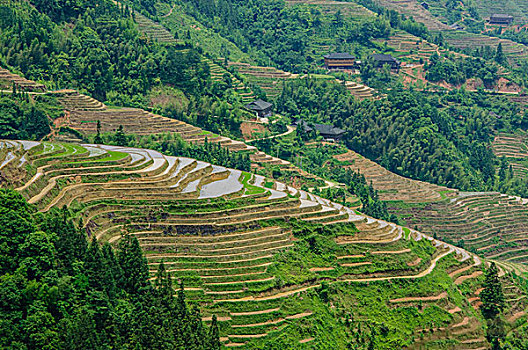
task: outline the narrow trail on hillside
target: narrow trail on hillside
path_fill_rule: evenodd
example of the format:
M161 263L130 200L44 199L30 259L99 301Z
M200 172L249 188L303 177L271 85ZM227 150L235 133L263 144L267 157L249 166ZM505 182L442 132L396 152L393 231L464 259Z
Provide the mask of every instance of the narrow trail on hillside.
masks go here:
M369 282L384 281L402 279L417 279L428 275L434 270L439 260L453 252L451 249L431 260L431 265L425 270L415 275L399 276L378 277L372 278L359 278L343 279L337 280L332 283L363 282ZM215 300L214 303L223 302L230 302L253 301L259 301L272 300L290 296L301 292L320 287L322 284L317 284L279 293L273 295L258 297L250 296L242 298L234 299Z
M161 18L165 18L170 16L171 15L172 15L174 8L175 10L176 4L173 4L173 5L169 12L166 14L162 16L161 17Z
M297 129L289 125L287 125L287 131L283 133L266 137L262 138L248 140L245 142L252 142L264 140L273 139L281 137L286 136L292 133Z

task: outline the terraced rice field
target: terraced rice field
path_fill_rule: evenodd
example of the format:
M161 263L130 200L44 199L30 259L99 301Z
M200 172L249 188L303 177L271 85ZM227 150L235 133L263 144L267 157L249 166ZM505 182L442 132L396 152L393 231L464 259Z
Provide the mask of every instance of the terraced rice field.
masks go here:
M335 157L355 171L360 171L379 193L380 199L388 201L389 211L400 217L404 224L448 242L464 247L477 254L497 261L505 266L521 273L528 270L522 264L528 263L528 216L528 200L498 193L466 193L402 177L351 151Z
M147 17L135 11L135 21L138 25L138 29L148 37L152 39L161 43L175 44L179 42L171 32L170 32L162 25L153 21Z
M401 201L409 203L420 203L440 200L447 196L454 196L456 191L448 188L403 177L391 172L372 161L352 151L348 151L347 153L341 154L334 157L339 161L344 163L342 165L351 169L364 175L368 183L372 183L373 187L379 192L380 199L387 201Z
M452 46L461 49L474 49L489 46L495 48L501 41L505 54L515 62L528 58L528 48L524 45L516 43L510 40L497 38L479 34L475 34L464 31L453 30L446 24L442 22L442 18L437 18L421 6L421 1L415 0L376 0L377 3L389 9L392 9L408 16L412 16L416 21L425 24L429 30L436 32L441 31L447 43ZM504 13L504 4L501 1L499 6L503 9L497 13Z
M213 313L219 316L222 341L227 346L242 346L262 338L275 336L288 327L305 327L297 340L302 343L315 336L308 323L315 310L313 295L324 280L328 283L362 285L379 281L417 280L452 269L460 271L451 277L458 289L449 293L475 293L481 265L481 260L462 249L441 242L419 232L368 217L351 209L303 191L275 182L272 189L265 187L267 180L262 177L186 158L165 156L155 151L111 146L9 141L0 141L0 185L14 187L41 211L67 206L76 213L76 217L88 235L116 245L125 234L137 237L145 253L152 274L162 261L174 278L183 281L188 296L201 303L205 321L210 320ZM295 281L280 281L281 254L295 248L297 240L291 222L330 227L337 224L341 228L335 238L335 260L294 267L306 278ZM449 338L460 342L483 338L482 330L472 319L470 309L458 299L438 294L417 296L398 291L386 304L391 308L405 307L414 302L432 303L440 307L446 318L444 325L449 331ZM428 330L418 341L425 342L430 335ZM520 305L515 312L525 311ZM294 304L289 297L296 295Z
M497 157L506 157L508 161L511 165L513 170L514 176L523 177L528 176L528 135L519 133L520 134L512 134L500 133L495 138L492 145L493 146L493 150Z
M435 44L413 35L402 31L397 31L387 39L382 40L378 40L378 42L387 44L387 46L394 49L400 58L404 58L408 61L417 62L421 59L428 60L433 53L447 53L446 49L440 47Z
M515 62L522 60L526 60L528 57L528 47L510 40L493 37L461 31L452 31L444 33L444 37L449 45L461 49L472 49L481 48L485 46L496 48L500 42L502 44L504 52L509 58Z
M0 85L2 85L4 89L11 89L13 84L20 90L28 91L33 92L42 92L46 91L46 87L42 84L29 80L24 78L19 75L12 73L8 70L0 67Z
M528 20L528 2L521 0L504 0L500 1L486 0L479 0L474 4L480 15L484 18L488 18L493 14L500 13L504 13L511 14L514 18L514 23L522 24L526 24Z
M241 98L242 102L246 104L255 101L256 97L249 87L248 87L241 81L225 69L216 63L209 59L203 59L210 67L211 77L213 81L221 81L224 79L224 75L228 75L232 82L232 87L238 94Z
M57 97L59 101L65 110L72 111L76 110L79 111L103 111L107 109L105 104L89 96L82 94L75 90L56 90L48 93Z
M141 109L131 108L108 108L100 102L90 97L80 94L73 90L66 90L54 92L67 111L66 116L59 122L60 126L67 126L86 135L94 135L97 131L97 121L101 123L101 132L114 132L122 125L125 133L137 135L147 135L171 133L175 133L181 136L183 140L192 143L202 143L206 141L213 143L217 143L233 152L248 152L254 169L272 166L279 166L282 171L295 173L301 178L311 180L318 178L303 171L289 162L266 154L257 150L254 146L222 136L216 135L187 123L178 120L157 115Z
M457 198L428 204L421 207L393 208L404 219L406 224L412 227L416 227L424 232L434 233L440 239L462 245L468 249L490 259L526 264L528 260L527 252L528 248L528 209L527 200L498 193L460 193Z
M328 15L332 15L340 11L344 15L348 15L361 18L364 17L371 17L376 15L376 14L364 7L354 2L350 2L326 0L286 0L286 4L293 6L296 5L303 4L304 5L315 6L323 13Z
M375 0L375 2L384 7L412 17L418 22L425 24L428 29L432 31L448 31L452 29L446 24L441 22L428 11L421 6L419 1L415 0Z
M287 72L271 67L254 66L246 63L234 62L230 62L229 65L234 67L250 81L254 84L259 86L266 94L270 98L275 98L281 93L283 85L287 80L306 77L306 75L292 74L294 73ZM358 99L372 99L377 98L377 91L365 85L350 81L345 83L349 92ZM335 78L331 76L318 76L319 79L335 80Z
M229 62L229 66L234 67L250 81L260 87L266 94L268 98L276 98L281 92L283 82L289 79L298 77L298 75L287 72L271 67L254 66L246 63L236 62Z

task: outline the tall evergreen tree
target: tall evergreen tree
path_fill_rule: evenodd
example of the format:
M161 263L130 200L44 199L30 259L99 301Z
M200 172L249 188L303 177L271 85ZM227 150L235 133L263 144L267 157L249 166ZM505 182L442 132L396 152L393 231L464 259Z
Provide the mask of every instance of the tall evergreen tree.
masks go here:
M97 132L95 137L94 138L94 143L97 144L102 144L103 142L101 135L101 123L99 119L97 122Z
M210 350L220 350L221 348L221 344L219 338L219 331L218 326L217 319L216 315L213 315L212 318L211 327L210 325L208 337L209 343L208 345Z
M138 293L148 286L148 271L147 260L143 254L137 239L138 238L127 235L121 239L118 248L117 260L124 274L123 282L125 290L130 293L134 294Z
M121 125L120 125L117 130L115 134L113 139L114 143L118 146L122 146L123 147L128 146L128 140L124 132L123 126Z
M493 350L497 350L501 349L501 341L506 335L504 327L504 323L501 319L500 314L504 308L505 301L501 283L498 276L498 270L496 264L492 262L486 273L482 292L480 293L480 297L482 304L480 308L483 315L487 322L486 338L491 344Z
M506 57L504 53L502 43L499 43L497 47L496 53L495 56L495 61L500 64L504 64L507 62Z
M490 266L486 272L485 279L480 297L482 304L480 308L483 315L486 319L492 319L500 314L504 307L504 296L502 288L498 275L498 269L495 263L492 262Z

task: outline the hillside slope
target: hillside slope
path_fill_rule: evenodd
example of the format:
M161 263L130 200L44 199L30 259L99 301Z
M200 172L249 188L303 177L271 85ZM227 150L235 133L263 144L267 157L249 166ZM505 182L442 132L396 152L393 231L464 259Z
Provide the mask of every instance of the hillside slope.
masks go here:
M162 260L176 279L183 279L188 296L201 303L206 322L211 314L219 315L222 340L227 346L256 346L280 340L285 347L296 348L309 341L314 347L331 343L339 347L356 342L356 327L370 327L370 339L379 349L435 343L438 338L449 340L450 348L467 348L468 344L486 346L480 314L477 310L482 261L474 255L415 231L370 218L324 199L279 183L270 188L261 177L185 158L167 157L155 151L107 146L10 141L2 141L2 186L13 186L42 211L65 205L73 209L89 236L115 244L126 234L138 237L153 272ZM506 315L519 313L519 304L509 304ZM349 319L347 326L337 320L342 318ZM386 330L379 334L379 326Z
M376 163L362 157L354 152L349 152L335 157L344 165L362 173L379 193L380 198L388 202L390 211L398 215L406 225L419 229L441 239L464 247L480 255L508 263L510 262L523 263L527 262L525 254L527 248L528 234L525 223L528 213L528 200L493 192L462 192L402 177L390 172ZM526 272L526 268L518 267L519 272Z

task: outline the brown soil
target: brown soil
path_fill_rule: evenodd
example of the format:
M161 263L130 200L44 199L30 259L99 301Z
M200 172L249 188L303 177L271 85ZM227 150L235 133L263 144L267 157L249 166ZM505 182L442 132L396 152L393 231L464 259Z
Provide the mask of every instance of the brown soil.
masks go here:
M393 299L390 300L391 303L405 302L416 301L435 301L447 298L447 292L443 292L436 296L418 297L408 297Z
M240 128L240 129L245 140L249 140L253 139L258 136L258 132L261 136L265 134L263 133L269 132L265 125L259 123L243 122L242 121Z
M456 284L454 285L459 285L463 283L464 281L468 279L475 278L483 274L483 272L481 271L477 271L469 275L461 276L456 279L454 283Z

